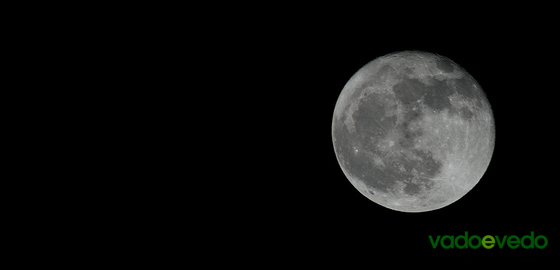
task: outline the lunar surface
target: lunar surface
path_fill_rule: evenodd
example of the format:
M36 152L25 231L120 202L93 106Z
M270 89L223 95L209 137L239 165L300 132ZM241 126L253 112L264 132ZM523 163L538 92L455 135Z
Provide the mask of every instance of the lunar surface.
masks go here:
M473 77L457 64L446 57L425 52L406 51L390 54L373 60L353 75L344 87L336 103L332 125L332 134L335 153L343 172L355 188L367 198L387 208L404 212L425 212L445 207L461 198L477 184L487 169L493 153L495 136L494 119L490 105L481 87Z

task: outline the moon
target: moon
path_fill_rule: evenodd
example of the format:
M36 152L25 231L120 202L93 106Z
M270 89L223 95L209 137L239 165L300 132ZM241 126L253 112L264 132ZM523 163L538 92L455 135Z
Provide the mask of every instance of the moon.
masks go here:
M335 153L341 169L352 185L363 195L375 203L393 210L405 212L424 212L442 208L460 199L478 183L487 169L493 153L495 140L495 125L491 107L480 85L469 73L449 58L440 55L418 51L404 51L386 55L371 61L354 74L344 87L337 100L332 121L332 136Z

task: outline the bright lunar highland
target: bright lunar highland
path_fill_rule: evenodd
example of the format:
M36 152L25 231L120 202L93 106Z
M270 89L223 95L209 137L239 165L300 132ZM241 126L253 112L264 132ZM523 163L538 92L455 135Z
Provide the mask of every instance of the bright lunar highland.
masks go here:
M353 186L367 198L387 208L404 212L423 212L442 208L460 199L478 183L489 165L494 148L495 132L493 114L489 103L481 87L473 77L457 64L446 57L430 53L414 51L404 51L383 56L368 63L352 76L343 89L336 103L332 124L332 136L335 153L342 170Z

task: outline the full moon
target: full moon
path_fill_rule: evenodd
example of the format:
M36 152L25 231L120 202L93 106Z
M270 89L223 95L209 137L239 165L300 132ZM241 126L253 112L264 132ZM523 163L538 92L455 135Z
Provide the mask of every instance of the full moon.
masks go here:
M338 97L332 122L332 136L335 153L341 169L353 186L363 195L372 201L390 209L405 212L425 212L445 207L460 199L478 183L487 169L493 153L495 137L494 119L491 107L480 85L469 73L449 58L431 53L415 51L405 51L386 55L371 61L354 74L346 84Z

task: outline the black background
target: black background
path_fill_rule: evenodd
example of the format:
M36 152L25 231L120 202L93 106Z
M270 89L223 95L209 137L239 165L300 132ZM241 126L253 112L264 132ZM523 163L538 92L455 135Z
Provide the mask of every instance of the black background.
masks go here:
M556 181L555 177L556 143L556 65L558 58L548 32L503 28L493 31L443 35L426 32L409 33L404 36L374 36L355 34L349 29L296 31L266 35L245 52L260 55L251 60L246 78L257 76L260 80L246 80L251 86L249 106L241 111L258 119L247 123L254 132L246 142L254 147L244 162L258 168L258 174L250 170L244 171L249 196L240 199L246 203L241 207L250 226L242 238L254 244L260 255L284 261L295 259L310 261L330 259L361 260L400 255L413 256L456 257L535 259L541 260L551 255L557 246L557 235L555 231ZM402 213L382 207L362 196L348 181L339 166L332 146L331 125L334 107L341 90L352 75L370 61L380 56L402 50L421 50L446 56L465 68L481 85L492 107L495 119L496 137L494 153L490 165L480 182L460 200L442 209L421 213ZM548 246L545 250L505 249L452 250L432 249L427 235L461 235L466 231L471 235L516 235L520 237L533 231L548 238Z
M558 55L555 22L541 10L494 10L481 22L480 10L473 10L466 16L457 18L457 7L435 14L419 12L415 16L382 7L352 6L348 12L335 7L328 13L317 7L239 6L230 7L184 8L134 12L131 6L116 14L120 22L106 22L106 27L95 33L78 24L75 30L54 33L75 22L62 19L59 26L46 25L45 37L37 36L25 54L40 54L39 63L30 67L54 72L56 76L46 72L37 81L39 90L71 108L52 118L76 117L66 127L72 131L51 134L70 146L67 162L48 167L67 169L72 185L39 180L73 199L39 190L60 201L60 207L43 206L59 231L78 231L69 237L78 243L64 246L88 255L77 244L101 243L92 255L110 253L117 257L129 252L143 260L158 252L170 258L203 259L205 263L283 265L329 266L331 262L363 262L372 268L386 261L401 263L412 257L435 258L546 259L557 253L557 152L557 101ZM421 50L446 56L465 68L482 86L492 107L496 126L496 142L491 162L481 181L460 200L442 209L421 213L402 213L382 207L362 196L343 175L334 153L331 134L332 115L339 94L352 75L375 58L401 50ZM432 249L427 235L459 235L467 231L472 235L526 235L532 231L549 239L545 250L503 249L454 250ZM67 100L44 87L57 88L59 83L81 97ZM60 225L54 210L76 207L70 213L60 212L69 221ZM105 17L95 15L89 22L94 30ZM48 141L46 154L58 153L57 144ZM41 233L60 242L47 224ZM91 121L77 113L80 109L92 114ZM74 202L85 199L93 212ZM77 154L92 156L93 162L82 161ZM38 220L28 232L49 221ZM57 64L64 66L64 73L50 67ZM35 97L51 109L58 106ZM82 183L82 174L94 180ZM75 127L74 122L84 125L83 130ZM65 53L69 61L57 59ZM36 36L22 30L22 35Z

